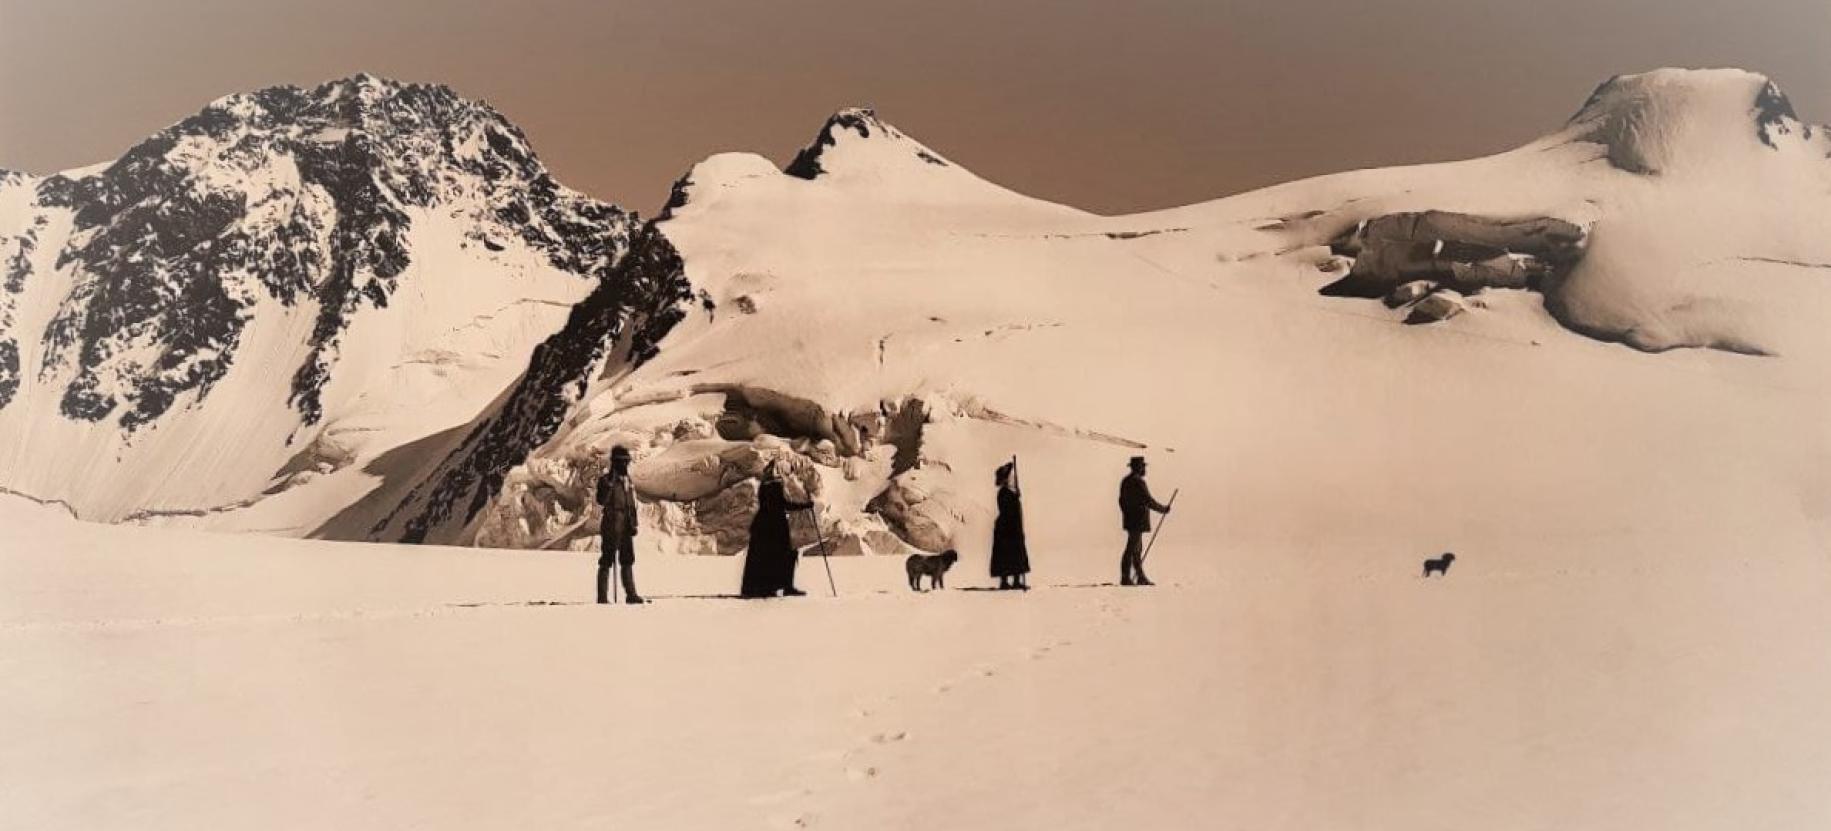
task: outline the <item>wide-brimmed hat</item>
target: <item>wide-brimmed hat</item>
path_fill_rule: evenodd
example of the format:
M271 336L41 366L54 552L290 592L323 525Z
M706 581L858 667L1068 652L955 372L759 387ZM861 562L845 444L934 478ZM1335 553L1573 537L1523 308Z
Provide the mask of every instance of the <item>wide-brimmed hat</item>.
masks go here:
M995 476L995 481L1001 484L1010 478L1014 470L1015 466L1013 462L1006 462L996 469Z
M609 457L612 462L621 461L628 462L631 458L631 453L628 448L619 445L612 448Z
M1146 466L1147 463L1145 457L1141 456L1132 456L1128 463L1129 467L1136 469Z

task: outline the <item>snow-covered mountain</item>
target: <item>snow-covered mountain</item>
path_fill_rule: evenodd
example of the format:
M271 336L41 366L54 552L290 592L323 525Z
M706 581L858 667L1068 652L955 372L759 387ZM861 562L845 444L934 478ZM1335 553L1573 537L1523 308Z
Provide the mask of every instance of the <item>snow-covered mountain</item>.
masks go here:
M720 154L691 169L654 225L545 184L511 127L438 91L361 79L277 96L344 113L218 131L269 149L258 173L178 147L47 180L0 174L4 268L0 484L105 519L160 505L228 508L136 520L355 539L573 549L552 555L255 538L178 528L102 527L0 494L0 626L3 812L17 827L1062 828L1818 828L1831 813L1831 663L1831 283L1831 138L1798 118L1768 79L1740 71L1661 71L1611 80L1550 136L1488 159L1329 176L1166 211L1103 218L1001 189L861 109L840 112L783 168L755 154ZM774 459L823 506L791 527L837 554L958 548L947 591L910 593L898 558L855 556L801 566L806 598L725 602L741 568L740 551L760 468ZM642 608L592 605L593 480L613 444L635 450ZM1122 545L1114 488L1131 454L1152 459L1151 487L1176 502L1148 561L1157 589L1111 587ZM995 465L1018 457L1035 593L983 592ZM361 123L331 145L344 163L314 162L313 136ZM1421 579L1420 559L1455 551L1454 573ZM237 97L183 135L252 109Z
M361 75L306 90L285 86L223 98L135 147L116 162L39 179L9 173L0 183L0 261L7 271L0 301L0 487L65 504L84 518L107 521L229 512L261 500L290 503L293 517L270 530L303 535L370 488L359 468L404 445L430 450L444 431L470 420L523 369L534 346L560 327L573 306L611 276L641 221L614 206L568 190L553 179L517 128L495 111L438 86L408 85Z
M636 447L635 478L661 549L706 553L740 551L759 467L780 458L821 501L826 542L845 552L959 548L978 571L989 537L992 467L1018 453L1030 495L1033 551L1112 536L1111 492L1129 454L1152 455L1161 479L1201 505L1181 531L1235 541L1341 536L1440 540L1615 533L1636 523L1699 523L1700 531L1827 516L1824 325L1831 307L1831 135L1799 121L1768 79L1741 71L1660 71L1606 82L1563 129L1512 152L1467 162L1340 174L1172 210L1104 218L1022 196L982 180L864 110L841 111L784 170L758 155L710 157L680 181L661 227L704 301L660 341L658 357L628 373L596 374L565 393L572 410L494 496L467 495L477 513L440 513L423 538L519 548L594 545L587 486L613 443Z
M1165 487L1188 486L1183 532L1244 543L1325 537L1457 540L1618 533L1635 523L1676 523L1706 534L1753 525L1816 528L1831 510L1825 407L1831 225L1831 135L1799 120L1772 82L1748 72L1663 70L1605 82L1564 127L1515 151L1463 162L1338 174L1170 210L1104 218L993 185L864 109L839 111L785 167L746 152L714 155L685 174L653 227L554 185L509 125L443 90L365 80L227 99L108 169L43 180L12 178L4 193L29 285L8 295L8 337L21 343L20 395L1 412L10 488L93 515L350 539L558 548L595 546L589 487L612 444L633 446L648 548L687 553L740 552L761 466L780 459L821 503L820 537L841 554L958 547L975 570L985 553L993 466L1018 454L1039 551L1111 536L1111 489L1128 455L1149 454ZM235 235L177 236L210 199L129 198L144 168L171 193L232 193ZM207 304L176 300L220 284L229 300L212 339L187 340ZM327 180L326 146L379 173ZM255 264L211 272L217 249L266 252ZM130 235L144 249L88 266L82 258ZM238 174L241 144L267 148L260 176ZM100 347L54 349L60 333L91 331ZM156 332L187 334L150 351Z

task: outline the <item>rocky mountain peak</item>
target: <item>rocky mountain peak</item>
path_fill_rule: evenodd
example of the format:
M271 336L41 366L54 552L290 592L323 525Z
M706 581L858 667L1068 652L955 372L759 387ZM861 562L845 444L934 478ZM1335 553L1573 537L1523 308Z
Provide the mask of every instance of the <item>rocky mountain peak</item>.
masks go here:
M839 110L828 118L813 142L800 150L783 172L810 181L832 171L831 162L835 149L849 143L869 142L880 146L886 144L897 145L894 155L941 167L951 166L949 162L881 119L873 108L853 107Z
M54 175L36 184L39 208L73 213L72 234L56 259L58 269L71 269L76 285L47 329L41 377L67 376L61 407L65 417L93 421L116 417L128 431L158 419L184 391L205 394L227 371L252 308L270 300L289 307L309 302L318 309L308 359L294 379L292 402L309 425L323 414L320 399L348 321L363 308L386 307L411 259L409 236L416 213L437 209L465 222L471 240L495 249L514 239L582 279L606 275L638 220L615 207L559 186L515 126L487 105L466 100L445 86L402 83L362 74L304 89L287 85L228 96L147 139L97 173Z

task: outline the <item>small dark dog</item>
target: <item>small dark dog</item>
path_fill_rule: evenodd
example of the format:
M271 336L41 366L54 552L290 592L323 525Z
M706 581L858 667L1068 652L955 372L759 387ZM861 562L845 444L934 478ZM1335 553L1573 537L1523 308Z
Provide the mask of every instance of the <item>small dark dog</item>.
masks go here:
M1423 564L1423 577L1429 578L1433 572L1446 577L1451 564L1455 561L1456 557L1454 553L1444 553L1441 557L1425 560Z
M960 558L955 550L948 550L939 555L913 554L906 559L906 569L911 590L921 591L921 577L925 575L930 578L933 589L944 589L944 575Z

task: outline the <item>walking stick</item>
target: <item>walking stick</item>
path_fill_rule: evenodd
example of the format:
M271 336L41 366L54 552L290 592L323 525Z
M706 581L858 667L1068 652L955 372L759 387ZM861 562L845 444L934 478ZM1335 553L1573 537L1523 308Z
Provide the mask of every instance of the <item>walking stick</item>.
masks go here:
M1164 517L1153 531L1146 548L1142 553L1139 560L1139 566L1142 567L1149 554L1157 536L1164 524L1167 524L1167 518L1170 511L1166 510ZM1166 505L1166 508L1173 509L1174 504L1179 493L1179 488L1173 492L1171 499Z
M837 597L836 587L830 567L830 561L823 534L819 526L817 516L814 508L811 506L806 509L813 525L822 554L823 563L829 582L830 591L833 597Z

